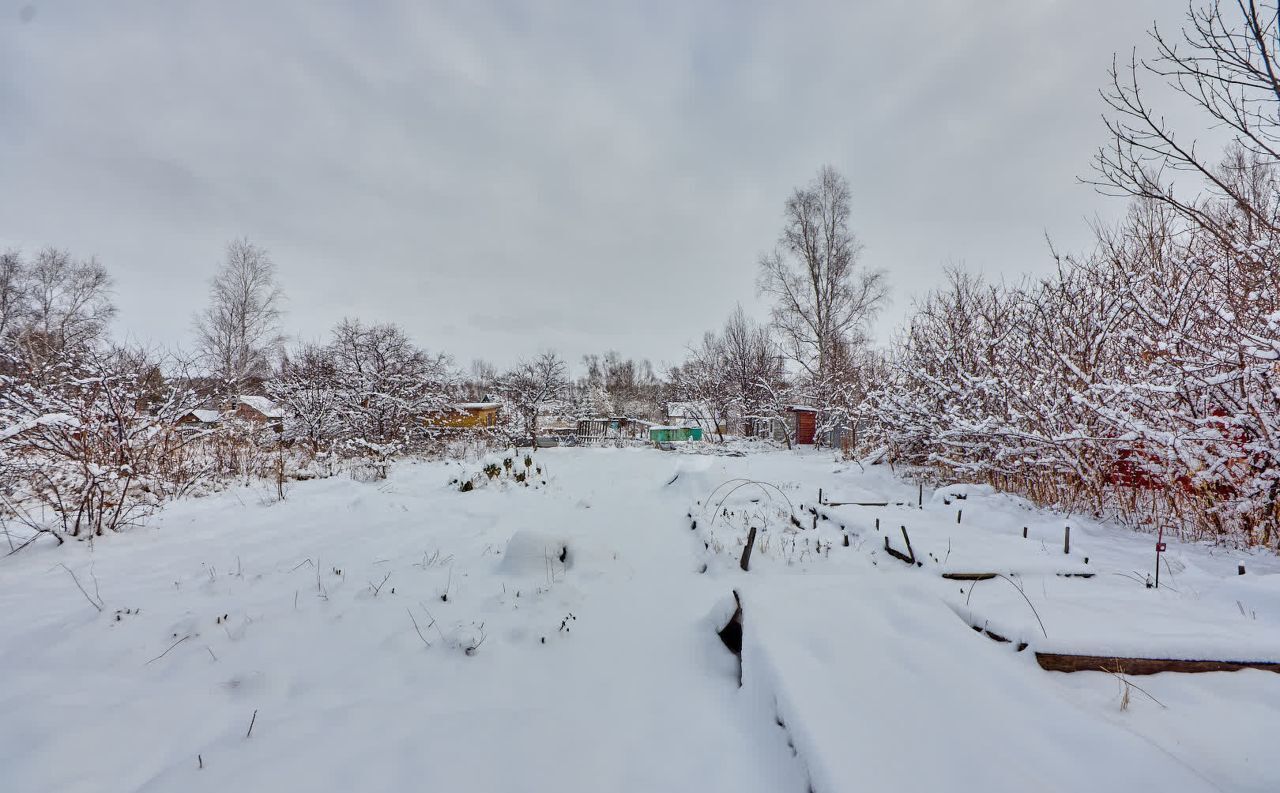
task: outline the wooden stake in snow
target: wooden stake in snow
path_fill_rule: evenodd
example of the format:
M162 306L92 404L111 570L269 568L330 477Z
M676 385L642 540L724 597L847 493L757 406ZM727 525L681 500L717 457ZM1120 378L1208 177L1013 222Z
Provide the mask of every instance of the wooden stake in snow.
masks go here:
M957 516L956 523L959 524L961 523L962 514L962 510L957 510Z
M1064 554L1070 554L1070 529L1069 525L1065 527L1064 538Z
M1163 526L1161 525L1158 531L1158 536L1156 546L1155 575L1155 587L1159 589L1160 567L1160 560L1162 552L1167 548L1163 540Z
M1025 525L1022 531L1022 536L1024 539L1028 537L1028 529Z
M923 497L923 486L922 482L918 484L918 506L922 509Z
M749 562L756 537L757 531L756 527L752 526L749 531L749 533L740 562L740 567L744 572L749 570Z
M1245 565L1242 563L1238 565L1238 575L1245 575L1246 572Z

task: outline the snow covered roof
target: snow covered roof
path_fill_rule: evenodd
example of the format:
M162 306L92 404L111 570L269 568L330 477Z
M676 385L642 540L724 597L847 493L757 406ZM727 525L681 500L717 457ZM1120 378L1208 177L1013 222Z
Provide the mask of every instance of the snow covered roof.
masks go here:
M79 420L69 414L63 413L45 414L36 418L23 420L16 423L0 429L0 440L6 440L35 427L62 424L73 428L81 426Z
M222 415L219 411L208 409L192 409L183 414L191 416L201 423L215 423L219 421Z
M460 410L482 410L497 409L501 407L503 403L497 402L463 402L461 403L455 403L451 406Z
M268 418L281 418L284 414L283 410L270 401L268 398L261 396L241 396L238 400L240 404L247 406Z

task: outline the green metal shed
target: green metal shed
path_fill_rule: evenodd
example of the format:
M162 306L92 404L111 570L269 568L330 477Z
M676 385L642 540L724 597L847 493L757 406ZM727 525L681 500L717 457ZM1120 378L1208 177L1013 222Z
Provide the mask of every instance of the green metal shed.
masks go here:
M702 429L697 427L691 428L664 426L650 427L649 435L651 442L656 443L683 441L702 441Z

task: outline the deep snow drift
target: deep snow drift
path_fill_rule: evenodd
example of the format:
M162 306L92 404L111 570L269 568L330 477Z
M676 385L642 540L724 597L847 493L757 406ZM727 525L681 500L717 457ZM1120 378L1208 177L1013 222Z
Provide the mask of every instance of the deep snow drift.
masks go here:
M1275 725L1280 722L1280 676L1257 671L1131 678L1165 707L1134 690L1122 711L1123 682L1105 673L1044 673L1030 654L986 639L969 625L993 626L1038 650L1279 653L1280 565L1270 557L1170 543L1171 589L1149 590L1132 576L1150 569L1153 538L1037 511L1005 497L966 491L959 525L953 493L925 491L924 510L916 507L917 488L879 467L862 470L822 453L766 452L730 457L625 449L539 450L548 484L532 488L495 482L463 494L451 481L476 473L476 464L402 464L382 483L339 478L296 484L282 503L252 488L172 505L144 529L65 549L32 548L0 562L0 784L4 791L453 790L673 791L1130 789L1143 784L1166 790L1275 790L1280 774L1270 766ZM742 597L745 634L742 668L715 635L732 611L735 588ZM920 566L911 568L883 552L883 532L907 524ZM901 507L827 507L815 530L808 512L821 486L830 499L907 502ZM1014 577L970 584L939 577L958 566L994 566ZM778 489L742 488L717 506L706 499L721 483L740 477L769 482ZM748 574L736 569L746 524L764 525ZM1082 568L1085 554L1094 579L1059 578L1058 567ZM1060 534L1069 519L1076 549L1063 561ZM99 613L61 564L103 605Z

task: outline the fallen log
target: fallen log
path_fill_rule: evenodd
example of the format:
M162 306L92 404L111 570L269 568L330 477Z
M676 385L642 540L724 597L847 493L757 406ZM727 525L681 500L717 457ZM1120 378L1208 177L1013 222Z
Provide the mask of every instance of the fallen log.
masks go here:
M1133 675L1146 675L1165 672L1197 673L1257 669L1280 674L1280 662L1199 660L1099 656L1036 652L1036 659L1041 668L1050 671L1066 672L1097 671Z
M991 579L1003 574L991 572L949 572L941 574L944 579L968 581L979 581ZM1096 573L1088 572L1057 572L1055 576L1071 578L1090 578L1095 577ZM1008 573L1009 576L1022 576L1027 575L1020 573Z

